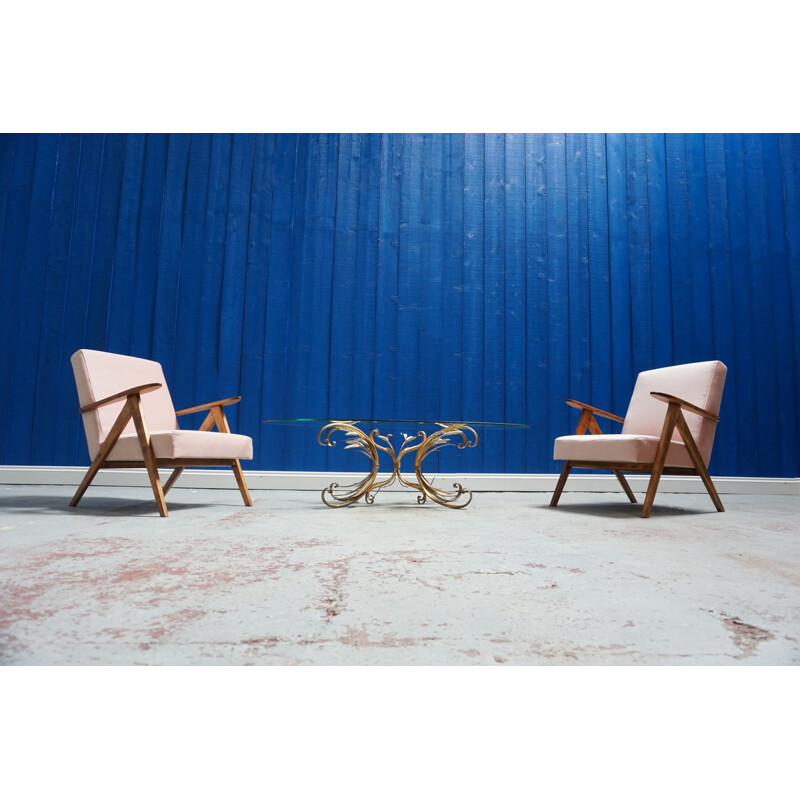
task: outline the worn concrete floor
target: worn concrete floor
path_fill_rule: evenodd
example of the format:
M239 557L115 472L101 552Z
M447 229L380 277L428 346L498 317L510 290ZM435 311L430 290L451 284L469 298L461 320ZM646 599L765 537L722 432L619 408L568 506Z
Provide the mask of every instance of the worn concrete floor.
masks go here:
M67 508L71 487L0 485L0 665L800 665L800 497L725 495L726 514L715 513L707 495L660 494L650 520L642 520L621 493L565 493L558 510L548 508L549 495L540 493L479 493L464 511L417 505L413 492L383 493L373 504L333 510L323 506L316 492L255 491L253 508L244 508L236 491L175 489L169 494L170 517L161 520L146 489L92 487L76 510Z

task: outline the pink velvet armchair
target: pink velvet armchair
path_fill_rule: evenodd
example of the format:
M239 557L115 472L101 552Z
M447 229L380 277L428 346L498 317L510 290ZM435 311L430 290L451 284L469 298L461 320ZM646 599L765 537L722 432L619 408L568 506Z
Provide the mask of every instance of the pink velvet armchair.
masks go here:
M187 466L231 466L245 505L253 506L240 464L241 460L253 458L251 437L231 433L222 407L240 401L238 396L175 412L160 363L149 360L82 348L71 357L89 453L92 463L70 503L75 507L101 468L144 467L147 471L160 516L168 515L165 496ZM199 430L179 430L177 416L206 411L207 415ZM173 472L163 488L157 468L171 468Z
M566 400L567 404L582 411L574 435L556 438L554 446L554 459L565 462L550 504L556 506L572 468L609 469L615 474L631 502L637 502L623 473L627 472L651 474L641 516L650 517L661 474L696 475L700 477L717 510L723 512L724 508L707 469L713 445L727 369L721 361L709 361L656 369L639 373L625 418L573 400ZM598 416L624 423L621 434L603 434L596 420Z

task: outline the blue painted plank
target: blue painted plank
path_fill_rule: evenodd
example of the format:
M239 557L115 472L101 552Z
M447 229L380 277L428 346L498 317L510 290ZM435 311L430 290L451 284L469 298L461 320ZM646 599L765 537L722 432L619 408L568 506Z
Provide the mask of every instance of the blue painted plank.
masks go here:
M109 351L122 354L131 354L131 335L134 291L136 274L136 254L138 237L145 150L145 135L126 135L120 203L113 272L111 278L111 295L108 310L107 346Z
M780 134L781 169L785 208L785 229L787 248L787 264L791 296L790 310L792 322L792 333L791 340L794 344L794 360L795 396L800 397L800 354L795 343L800 342L800 134ZM800 430L796 439L794 477L800 475ZM800 429L800 418L797 423Z
M647 201L646 147L643 134L633 134L626 137L628 201L629 261L631 290L632 366L635 374L653 367L653 341L652 294L650 268L651 260L649 236L649 217Z
M61 357L61 341L64 318L69 256L78 172L81 138L77 135L61 135L59 139L57 166L52 192L46 269L43 299L40 346L37 360L38 376L33 406L33 439L30 456L33 464L52 465L59 463L55 459L55 443L60 434L57 428L57 412L60 405L67 405L76 417L79 403L71 376L62 386L62 378L67 377L62 370ZM88 450L76 463L71 459L61 464L88 463Z
M484 318L484 212L485 178L484 174L485 154L484 134L467 134L465 140L464 215L464 251L463 350L464 370L462 378L462 414L466 421L484 420L484 359L483 340ZM474 471L481 471L479 466Z
M505 390L503 418L507 422L524 423L526 408L526 300L525 221L525 136L518 134L508 134L505 138L505 259L504 375ZM515 430L504 434L504 459L502 466L507 473L524 473L526 468L526 441L524 436Z
M113 272L120 205L124 161L125 137L120 134L104 135L99 195L92 256L90 264L89 296L84 337L85 346L92 349L106 350L109 319L108 313Z
M61 387L74 386L74 377L69 359L74 352L84 345L86 311L89 294L89 272L87 266L91 261L95 224L98 208L100 171L103 149L103 135L92 134L81 136L80 162L69 251L68 278L64 299L65 309L60 349ZM87 452L81 423L74 406L62 402L55 413L58 435L55 447L55 458L57 464L74 464L77 458L86 458Z
M764 134L762 138L766 193L766 218L768 237L769 266L772 288L768 298L774 324L775 340L775 372L770 401L774 412L774 419L781 422L774 447L778 454L779 477L795 477L798 473L798 441L800 437L800 427L797 414L786 413L786 409L799 408L797 385L797 369L800 358L795 345L791 304L785 300L792 296L793 287L791 282L786 222L788 218L782 177L780 137L775 134Z
M226 393L219 381L221 304L228 216L229 188L233 142L231 134L212 134L211 142L208 185L206 197L204 226L202 230L203 240L202 260L199 271L200 286L198 316L202 323L196 327L196 345L190 356L196 360L194 395L198 403L208 402Z
M209 185L211 149L211 136L206 134L193 134L190 139L183 220L181 262L178 289L179 304L176 313L175 327L174 364L170 381L170 390L176 408L187 408L207 401L197 396L197 352L200 327L208 327L211 323L202 315L200 300L203 282L205 254L206 202ZM196 426L196 420L181 417L179 421L182 426L191 427Z
M13 394L12 375L15 351L17 346L17 332L21 278L24 271L30 209L35 169L36 147L36 135L20 134L15 148L10 197L7 204L4 238L0 244L0 285L4 288L0 295L0 359L0 401L7 418ZM0 454L7 464L11 454L7 452L8 425L4 424L0 426Z
M753 420L758 428L758 475L773 476L780 474L780 430L779 419L780 407L776 393L778 366L776 359L777 345L773 303L773 293L780 288L774 284L773 254L769 250L766 207L766 188L761 134L745 134L744 141L745 185L747 209L747 234L749 254L749 284L752 290L750 304L753 316L754 345L758 341L758 356L755 360L755 371L751 377L758 389Z
M635 380L632 361L630 269L629 262L626 140L624 135L611 134L607 136L608 198L610 281L612 369L612 406L609 410L621 416L625 415Z
M5 241L7 211L12 194L11 187L14 168L16 146L22 134L0 133L0 241ZM2 269L3 260L0 260L0 269Z
M274 169L272 175L272 201L270 217L270 248L268 264L267 304L264 343L264 363L262 397L262 412L265 419L279 419L304 413L303 409L290 407L288 401L289 342L287 336L289 328L293 266L294 236L294 207L297 194L295 180L298 137L292 134L278 134L275 143ZM278 470L287 468L286 450L288 433L285 427L267 424L262 433L262 463L264 469Z
M331 416L346 419L361 418L370 416L371 393L359 397L355 384L356 341L363 335L363 316L369 314L369 308L363 308L368 294L356 277L358 222L362 160L362 137L358 134L342 134L339 138L338 156L335 173L336 187L330 329L331 344L329 361L328 406ZM328 451L327 468L338 471L358 469L360 465L351 453L338 446ZM370 301L374 299L373 291Z
M738 458L738 429L737 394L735 390L734 318L733 299L734 288L732 284L725 152L724 134L707 134L705 138L705 169L707 180L710 275L713 287L712 300L714 358L722 361L729 368L720 413L723 422L717 428L710 469L717 470L711 474L735 474L735 468ZM717 465L728 466L728 473L719 473Z
M23 265L19 279L18 319L16 346L6 348L4 336L1 349L6 350L13 358L11 380L0 389L0 396L11 393L10 404L6 398L0 399L8 437L6 448L6 464L31 464L33 429L32 404L36 389L38 374L37 358L40 345L51 201L58 151L58 135L43 135L36 137L35 158L31 187Z
M252 437L254 442L254 458L246 467L250 469L265 469L267 448L266 433L267 425L262 424L262 420L267 418L266 407L267 400L263 396L264 373L266 368L266 344L265 340L268 297L268 278L269 256L272 247L270 219L272 210L274 181L275 135L256 135L254 142L252 187L250 197L246 261L245 303L244 307L241 388L242 400L237 431Z
M550 473L558 467L552 459L553 446L550 431L549 413L550 403L548 353L548 265L546 150L544 134L526 134L525 186L526 190L526 263L527 273L526 296L527 317L526 332L527 355L526 378L526 422L532 427L526 433L528 458L527 472Z
M356 255L361 157L361 136L357 134L340 134L336 179L335 217L332 289L331 339L334 344L330 353L329 408L332 416L346 419L370 415L368 408L356 408L357 400L354 384L354 366L356 338L362 334L358 330L364 297L363 287L356 283ZM334 465L342 470L340 451L334 449Z
M377 283L376 266L378 255L378 226L381 140L380 134L362 134L355 270L355 282L359 292L359 306L353 309L357 316L356 337L354 344L353 385L354 398L353 405L359 415L373 416L374 412L374 372L376 352L376 335Z
M167 157L166 134L148 134L145 141L145 156L136 248L135 277L132 300L133 312L131 323L130 344L131 354L142 358L152 358L154 334L157 323L155 316L155 301L159 267L158 254Z
M504 417L506 387L504 369L505 335L505 137L501 134L487 134L485 140L485 187L484 244L484 309L483 313L484 325L483 341L484 357L484 420L492 422L502 422ZM486 429L481 450L482 471L491 471L493 464L502 464L503 432L492 429Z
M408 134L403 136L403 173L405 179L401 187L400 210L399 263L398 350L398 382L397 411L400 418L419 418L419 343L421 295L421 208L422 180L422 153L423 137L416 134Z
M419 336L418 413L423 419L437 419L440 414L440 384L438 379L442 357L442 333L444 325L449 324L449 306L442 302L442 279L443 265L442 228L443 134L428 134L424 138L423 149L422 190L420 216L421 231L420 320ZM425 461L429 472L438 471L439 461L438 453Z
M689 205L685 134L666 134L667 183L669 206L670 253L670 267L672 282L672 331L674 359L677 364L695 361L694 336L694 317L692 311L692 281L689 244Z
M667 188L666 141L664 134L647 134L646 139L648 220L649 224L649 240L653 339L652 346L654 368L675 364L671 331L673 314L671 290L669 223L669 212Z
M591 393L590 328L590 316L588 228L586 139L584 134L567 134L565 141L567 203L567 255L569 339L569 397L587 399Z
M756 476L760 474L758 460L759 429L756 423L758 394L754 378L756 371L756 342L752 304L753 287L747 227L746 173L743 140L741 134L727 134L725 138L725 147L730 254L733 293L734 351L736 358L736 368L727 380L726 386L735 392L737 399L737 423L740 430L743 424L747 426L750 434L740 438L738 444L738 461L735 474Z
M152 358L162 364L167 381L172 384L175 373L176 358L177 328L177 310L181 301L179 293L183 258L184 230L191 138L190 134L170 134L167 141L165 178L158 250L158 266L154 302L154 322Z
M689 261L691 277L693 326L693 357L697 362L714 359L712 307L711 301L712 287L710 277L708 246L708 212L706 190L707 183L705 169L704 136L700 134L686 134L686 147L689 212Z
M447 321L442 330L442 357L439 386L441 419L449 421L463 420L462 405L463 347L462 342L464 285L463 267L464 203L464 134L449 134L444 141L443 155L442 258L442 306L447 309ZM440 451L439 468L442 472L451 473L461 471L471 458L471 454L449 447Z
M380 418L397 418L398 374L399 238L400 186L403 142L402 137L384 134L381 138L378 232L376 278L376 334L374 378L374 415Z
M220 397L241 395L243 332L246 298L245 294L246 272L254 150L254 136L250 134L234 134L232 144L223 272L220 299L220 318L218 380L217 392ZM226 411L232 430L240 431L239 419L240 405L236 404Z
M549 320L548 367L550 371L549 392L549 438L551 442L559 436L571 433L575 426L565 402L570 393L569 378L569 289L568 238L565 135L549 133L546 137L546 163L548 230L548 316Z
M586 397L577 399L605 410L610 410L613 404L612 396L610 271L609 256L608 188L605 134L587 134L587 209L589 276L589 308L591 339L589 344L590 360L590 394ZM602 430L610 432L618 430L606 421Z

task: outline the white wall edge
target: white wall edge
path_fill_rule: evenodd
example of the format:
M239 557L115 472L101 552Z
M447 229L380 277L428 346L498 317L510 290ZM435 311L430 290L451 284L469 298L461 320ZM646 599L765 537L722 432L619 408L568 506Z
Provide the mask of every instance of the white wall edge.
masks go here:
M481 492L553 492L557 479L557 474L486 474L471 473L427 475L438 485L449 487L456 482L471 490ZM244 471L248 485L253 490L321 490L335 481L342 485L358 482L365 473L308 472L296 471ZM87 470L82 467L0 466L0 485L56 485L77 486ZM800 478L722 477L712 477L719 494L800 495ZM238 489L230 469L187 469L176 484L176 488ZM108 469L99 471L91 486L150 487L144 469ZM570 476L564 491L587 492L616 492L622 489L613 475L576 473ZM685 493L706 493L699 477L663 476L659 488L660 492ZM629 475L628 480L634 492L645 492L649 476ZM383 491L412 491L395 483ZM162 481L169 475L169 471L162 471Z

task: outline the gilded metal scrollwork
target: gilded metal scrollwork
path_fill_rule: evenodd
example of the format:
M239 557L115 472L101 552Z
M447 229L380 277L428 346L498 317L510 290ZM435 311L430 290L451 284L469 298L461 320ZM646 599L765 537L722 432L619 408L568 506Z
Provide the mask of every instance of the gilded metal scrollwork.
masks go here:
M422 472L422 463L431 454L446 446L455 446L459 449L474 447L478 444L478 436L474 429L462 423L435 423L441 429L429 435L422 430L412 437L403 433L403 443L398 452L391 441L391 434L384 435L376 428L367 433L357 427L357 421L335 421L325 425L318 433L318 443L323 446L335 446L337 442L330 437L339 430L344 433L345 449L355 449L371 460L373 466L367 476L355 483L343 486L335 482L322 491L322 501L331 508L348 506L362 498L369 504L373 503L377 492L396 481L419 492L417 502L422 505L428 499L449 508L465 508L471 501L473 492L454 482L452 491L437 487ZM379 452L387 453L393 462L393 471L389 478L378 482ZM417 480L413 481L403 476L400 470L401 460L411 452L415 452L414 469Z

